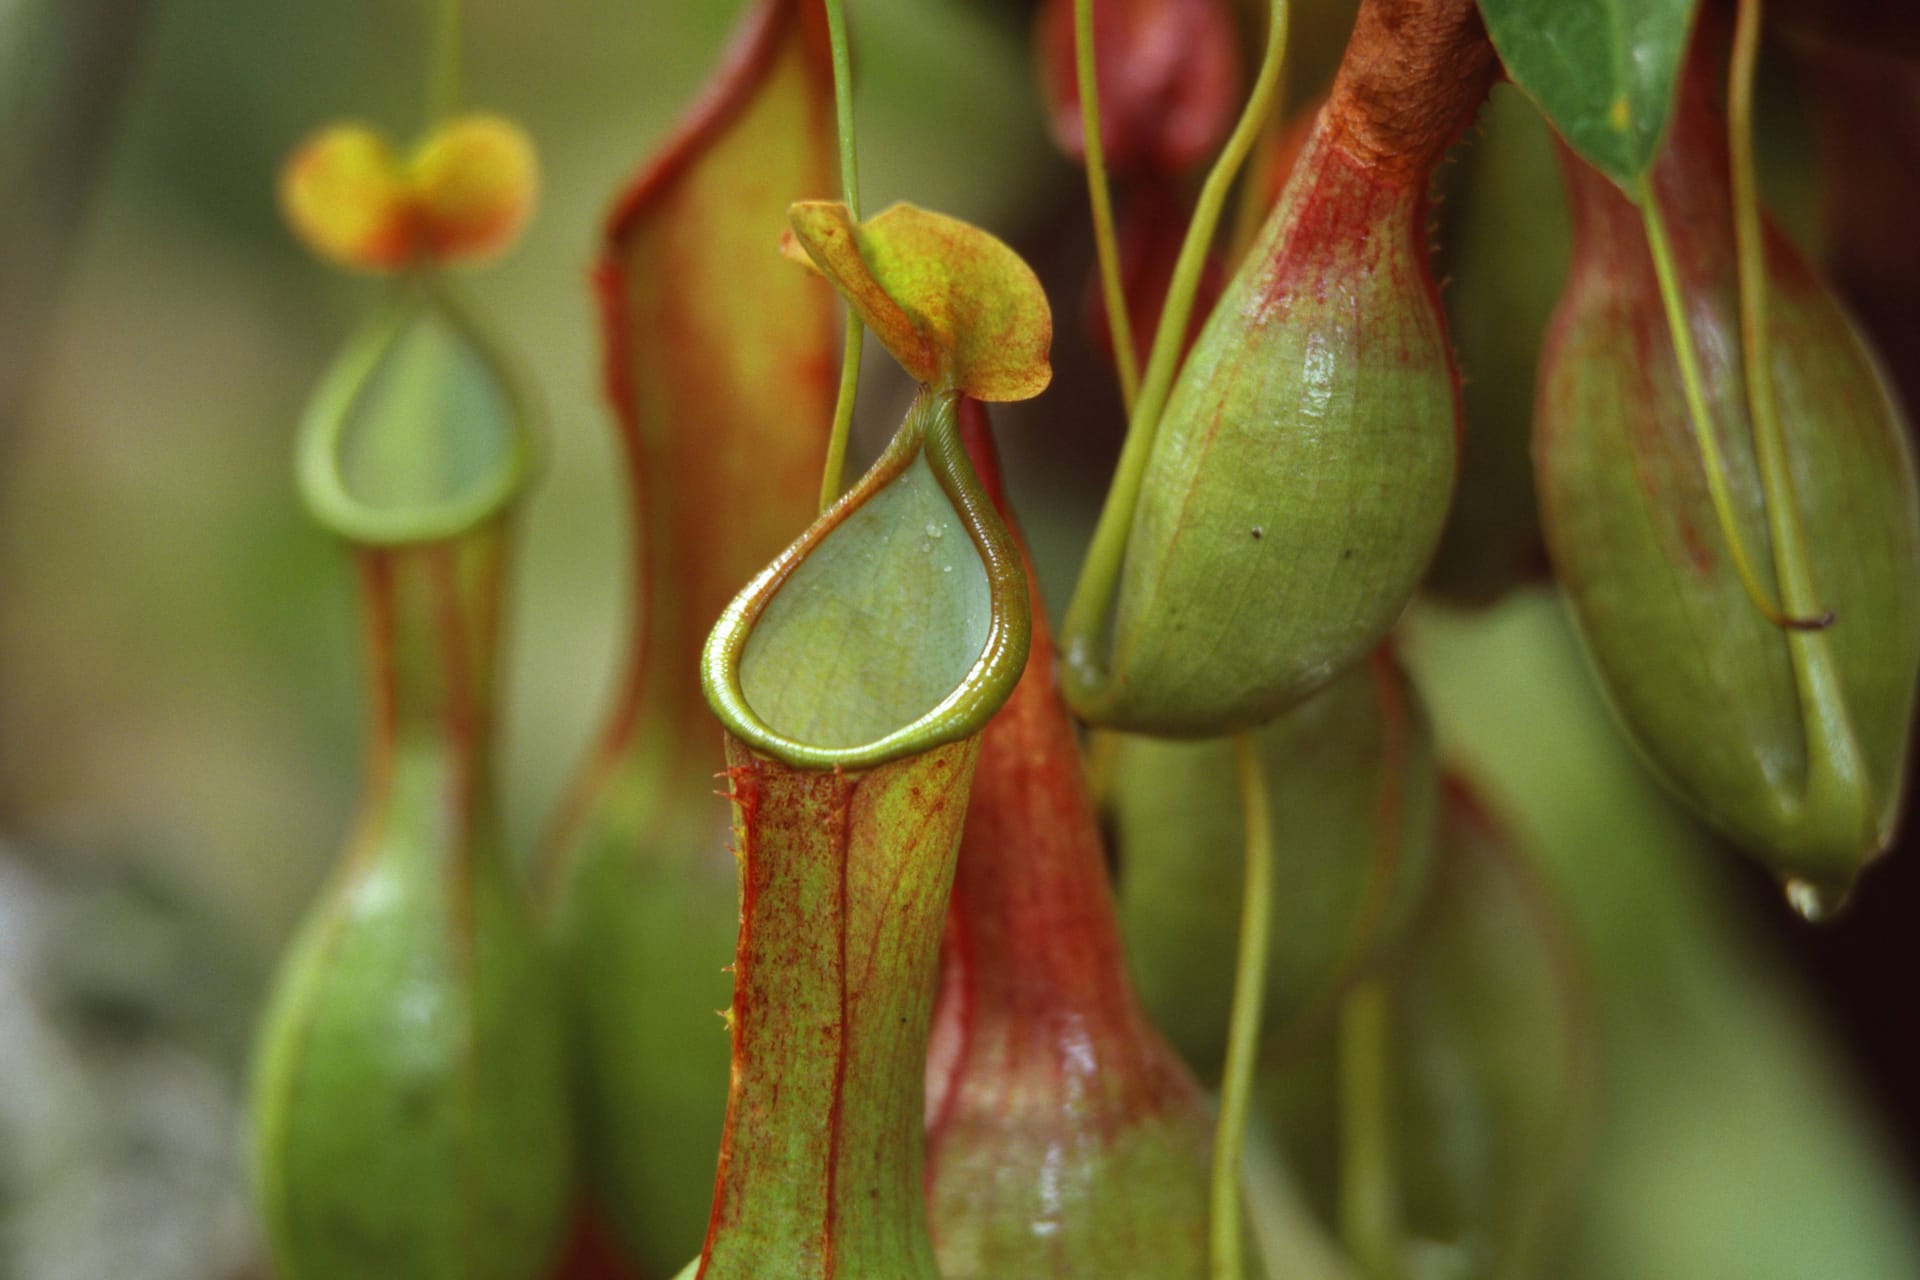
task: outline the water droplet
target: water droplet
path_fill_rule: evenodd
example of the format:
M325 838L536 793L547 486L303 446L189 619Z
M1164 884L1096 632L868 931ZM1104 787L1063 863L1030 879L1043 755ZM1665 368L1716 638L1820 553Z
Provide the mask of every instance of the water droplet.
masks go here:
M934 548L930 541L923 539L919 546L919 550L924 554L930 554Z
M1785 893L1789 904L1801 917L1811 923L1821 923L1831 920L1845 907L1849 896L1846 890L1836 890L1818 886L1804 879L1794 878L1785 882Z
M933 523L928 523L925 527L925 531L928 537L934 539L938 539L944 537L944 529L938 525Z
M943 565L942 571L945 573L949 573L953 572L953 567L951 564Z

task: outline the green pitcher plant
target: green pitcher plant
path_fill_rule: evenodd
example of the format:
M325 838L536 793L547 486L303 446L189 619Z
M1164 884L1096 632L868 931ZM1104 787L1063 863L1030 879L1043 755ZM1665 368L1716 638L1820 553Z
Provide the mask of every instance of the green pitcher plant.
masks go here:
M786 1276L938 1276L923 1193L925 1058L942 928L981 730L1012 692L1028 657L1030 614L1020 555L968 459L959 431L959 399L1014 400L1037 394L1049 380L1050 313L1034 275L1008 247L968 224L902 204L861 223L839 202L794 205L788 249L825 275L920 387L897 434L867 474L741 592L713 629L701 667L708 699L724 725L741 881L741 921L731 1013L733 1068L707 1240L688 1280Z
M1704 816L1774 869L1807 913L1830 912L1847 893L1859 869L1889 843L1901 804L1920 655L1920 500L1911 441L1879 369L1831 293L1777 233L1767 232L1764 253L1746 262L1737 248L1725 124L1710 95L1720 45L1704 25L1650 189L1662 216L1651 222L1607 179L1571 157L1566 166L1576 231L1574 261L1542 362L1535 449L1549 551L1610 699L1660 774ZM1742 558L1802 616L1784 625L1752 603ZM1742 330L1741 294L1761 267L1770 304L1763 334ZM1778 418L1773 440L1748 386L1764 382ZM1677 347L1662 293L1673 295L1685 320Z
M506 251L530 219L540 175L532 140L505 116L458 110L460 3L437 0L426 131L409 145L364 122L330 124L293 150L277 195L297 239L378 296L311 396L295 450L300 497L355 560L370 707L362 802L344 853L286 953L259 1030L249 1138L272 1280L1335 1280L1611 1278L1620 1258L1673 1257L1618 1232L1660 1123L1645 987L1672 962L1683 912L1654 913L1650 855L1619 885L1572 863L1611 838L1582 806L1636 779L1626 743L1705 828L1660 849L1730 842L1758 857L1808 918L1832 913L1898 832L1920 674L1920 493L1908 424L1872 349L1811 264L1762 213L1754 125L1761 2L1673 0L1043 0L1030 27L1036 129L1084 171L1085 222L1013 239L907 202L861 212L852 54L908 59L919 15L850 34L844 0L748 0L710 79L623 184L587 252L629 536L606 584L627 612L611 696L537 851L508 848L493 763L505 582L536 453L534 397L455 271ZM1540 695L1541 662L1456 673L1466 635L1497 648L1516 617L1534 640L1560 627L1571 683ZM1068 469L1088 427L1120 437L1106 491L1029 490L1037 439ZM1070 547L1078 499L1100 512L1056 633L1034 571ZM1053 280L1082 277L1093 262L1084 349L1055 355ZM1619 840L1689 826L1646 782ZM906 409L877 451L852 430L892 380ZM1645 915L1664 941L1652 961L1604 930ZM1725 1065L1705 1029L1674 1040L1700 1079ZM985 406L1010 408L1006 483ZM905 373L860 368L868 336ZM1566 189L1571 237L1543 207Z
M1434 167L1477 109L1495 72L1492 51L1470 0L1441 5L1368 0L1329 99L1276 207L1183 364L1150 439L1136 492L1114 489L1103 522L1125 529L1124 554L1113 572L1096 560L1067 621L1065 686L1076 711L1098 724L1167 736L1214 736L1260 724L1307 696L1374 647L1406 606L1437 544L1453 487L1459 394L1423 240L1428 186Z
M1286 816L1275 838L1276 877L1286 888L1274 898L1265 997L1265 1040L1276 1049L1314 1036L1343 989L1391 954L1426 890L1434 852L1438 767L1431 726L1417 691L1390 655L1382 651L1253 735L1273 812ZM1235 794L1231 746L1227 741L1186 742L1127 737L1114 752L1108 777L1108 808L1125 874L1120 888L1121 917L1143 997L1153 1018L1197 1070L1210 1077L1223 1063L1235 961L1234 928L1239 869L1232 853L1244 845L1244 819Z
M293 223L336 262L401 272L317 387L300 434L298 485L314 518L354 550L360 584L371 723L362 806L346 851L285 960L261 1030L252 1137L263 1214L279 1280L409 1276L509 1280L538 1274L557 1251L571 1191L571 1138L559 983L501 835L492 771L497 646L512 505L524 491L532 456L532 408L515 373L440 264L466 254L430 228L446 209L432 198L443 149L467 147L458 121L429 138L401 186L416 184L432 216L397 215L401 240L375 226L393 212L353 183L316 182L313 174L363 146L365 134L330 130L297 155L287 174ZM481 166L446 182L469 196L487 183L497 152L443 162ZM482 125L526 156L523 137L501 122ZM523 181L502 214L517 224L529 194ZM330 235L341 227L376 227L371 239Z
M1595 1030L1589 979L1572 948L1564 907L1529 867L1508 827L1460 776L1449 776L1441 791L1436 879L1398 955L1343 996L1333 1034L1269 1060L1261 1090L1309 1212L1359 1276L1408 1275L1436 1266L1453 1274L1505 1278L1552 1274L1552 1247L1571 1201L1597 1098L1598 1080L1592 1070Z

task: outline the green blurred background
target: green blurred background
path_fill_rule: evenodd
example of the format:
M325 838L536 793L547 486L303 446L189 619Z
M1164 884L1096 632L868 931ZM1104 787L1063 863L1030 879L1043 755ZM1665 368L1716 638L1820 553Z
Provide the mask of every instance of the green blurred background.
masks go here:
M413 0L0 0L0 512L0 1279L227 1280L256 1266L237 1146L239 1087L253 1012L273 959L341 843L357 790L362 704L347 562L296 503L288 454L304 395L380 285L324 269L291 243L272 203L277 162L314 125L340 115L369 118L404 139L419 125L426 6ZM1594 977L1604 1054L1601 1116L1559 1273L1576 1278L1920 1276L1913 1193L1885 1107L1913 1100L1881 1056L1834 1035L1850 1019L1912 1020L1915 1007L1857 963L1815 986L1808 965L1820 959L1747 872L1659 798L1597 704L1551 594L1536 589L1483 616L1424 606L1409 627L1408 652L1435 708L1443 745L1511 816L1569 910ZM509 831L527 850L586 745L614 675L625 520L587 279L604 210L704 79L738 7L709 0L469 0L469 101L520 118L540 144L545 186L539 217L516 254L472 276L472 293L532 374L547 412L545 473L524 514L514 587L502 782ZM1028 50L1031 5L995 0L855 0L864 200L909 199L987 224L1028 251L1050 284L1061 320L1057 387L1005 423L1013 493L1035 538L1049 595L1063 601L1117 434L1117 403L1077 324L1089 256L1078 180L1045 139ZM1342 4L1303 6L1298 97L1339 46ZM905 393L873 359L862 414L869 445Z

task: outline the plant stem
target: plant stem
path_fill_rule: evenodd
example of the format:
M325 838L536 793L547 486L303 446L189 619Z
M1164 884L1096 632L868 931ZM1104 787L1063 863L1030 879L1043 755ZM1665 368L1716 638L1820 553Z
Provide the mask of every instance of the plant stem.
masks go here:
M1264 195L1272 180L1273 161L1278 139L1286 127L1285 119L1276 115L1263 127L1236 199L1234 216L1226 241L1226 265L1229 272L1237 271L1272 207Z
M835 93L837 131L843 200L856 223L860 216L851 62L842 0L825 0ZM838 392L822 479L819 506L824 511L839 497L859 378L864 330L858 316L848 306L843 343L843 357Z
M426 101L427 129L457 111L460 99L462 24L460 0L432 0L433 5L427 97Z
M1272 99L1281 109L1269 113L1260 129L1235 202L1235 211L1226 242L1226 269L1230 274L1236 272L1271 210L1271 203L1265 195L1272 183L1275 155L1280 139L1287 133L1290 122L1284 112L1287 93L1284 61Z
M1389 1071L1391 1031L1387 981L1377 976L1362 981L1346 996L1339 1023L1341 1138L1339 1210L1342 1239L1363 1273L1378 1280L1388 1280L1397 1274L1398 1208L1395 1190Z
M1129 313L1122 285L1111 195L1106 170L1099 95L1092 0L1074 0L1075 43L1078 95L1082 125L1086 175L1105 310L1125 409L1130 415L1138 399L1139 375Z
M1096 688L1105 680L1094 651L1097 634L1105 621L1122 564L1133 516L1157 431L1177 370L1197 288L1220 215L1235 177L1263 127L1279 83L1286 45L1288 0L1271 0L1268 36L1259 75L1231 136L1205 180L1174 270L1139 393L1129 417L1127 437L1074 594L1063 620L1065 679Z
M1729 90L1730 165L1738 269L1743 363L1753 437L1767 503L1776 572L1785 612L1832 621L1817 605L1774 392L1768 319L1768 288L1753 142L1753 94L1762 12L1761 0L1739 0Z
M1725 461L1715 431L1667 231L1652 181L1642 183L1638 199L1680 373L1691 424L1702 460L1712 502L1736 572L1751 602L1772 624L1794 630L1818 630L1830 624L1830 617L1791 617L1776 604L1757 573L1741 533L1728 484ZM1791 505L1791 495L1778 489L1769 475L1762 474L1763 491L1771 520L1777 508Z
M1253 1076L1258 1056L1270 936L1273 884L1273 849L1270 808L1264 775L1251 734L1239 734L1234 741L1246 836L1245 873L1238 953L1219 1115L1212 1160L1210 1232L1210 1280L1243 1280L1240 1188L1240 1175Z

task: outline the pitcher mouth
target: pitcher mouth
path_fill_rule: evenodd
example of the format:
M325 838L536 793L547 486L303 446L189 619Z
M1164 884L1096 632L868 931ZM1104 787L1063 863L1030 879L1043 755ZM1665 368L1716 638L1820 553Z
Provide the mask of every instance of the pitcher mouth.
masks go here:
M297 447L296 482L307 507L321 524L352 543L375 546L404 546L442 540L467 532L503 512L525 490L535 458L532 406L508 360L444 277L420 275L402 281L393 299L354 335L321 381L302 420ZM355 480L353 454L372 442L354 437L380 429L362 416L378 410L371 398L388 390L379 381L423 323L444 325L452 357L468 363L465 373L497 419L493 441L468 439L481 455L469 474L448 485L408 476L388 458L380 462L381 481L391 487L396 471L418 491L382 497ZM404 431L393 427L387 446L406 446L405 434L428 430L429 415L409 415ZM448 449L423 441L413 453L442 462Z
M894 441L865 476L739 594L717 622L702 657L702 680L708 702L727 729L752 749L798 768L865 770L977 734L1010 693L1025 666L1030 640L1026 579L1018 553L966 457L957 428L958 392L922 389ZM865 502L923 458L953 509L987 575L990 610L983 647L957 684L934 705L906 723L859 744L831 746L805 742L773 727L748 699L741 676L748 640L768 605L805 558Z

